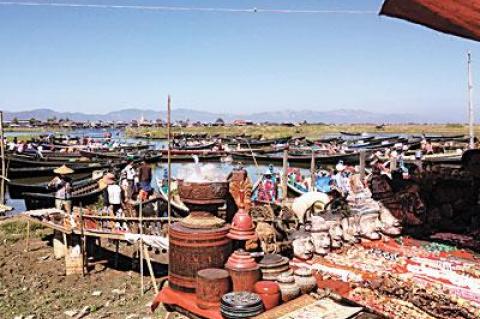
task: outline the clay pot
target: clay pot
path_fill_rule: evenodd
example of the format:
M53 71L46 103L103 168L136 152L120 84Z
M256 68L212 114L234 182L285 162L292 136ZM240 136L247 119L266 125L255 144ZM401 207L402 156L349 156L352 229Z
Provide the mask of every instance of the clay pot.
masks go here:
M251 240L257 238L255 230L255 226L253 224L253 220L249 214L242 208L239 209L233 218L229 234L227 235L230 239L239 240Z
M307 294L313 291L317 288L317 284L316 280L313 276L311 270L307 268L299 268L294 271L294 276L295 282L298 286L299 287L302 294Z
M250 255L251 254L241 249L234 252L229 258L225 266L229 273L232 280L233 287L233 291L245 291L254 292L254 285L260 278L260 272L258 264L255 261Z
M292 275L293 273L289 266L289 260L287 257L283 257L277 254L268 254L263 257L259 262L259 264L262 275L263 280L276 281L278 276L284 273L288 273L288 274Z
M295 280L294 276L290 275L283 274L279 276L278 275L277 281L280 288L282 302L287 302L296 298L300 295L300 289L296 283L295 284Z
M230 291L230 278L227 270L215 268L209 268L198 271L197 276L196 296L197 302L198 307L202 309L217 309L220 305L220 301L222 296Z
M178 188L180 197L184 203L189 204L203 205L214 204L223 204L228 193L228 182L187 182L179 179L178 184Z
M263 302L265 310L269 310L279 305L281 300L280 292L280 288L277 282L269 281L260 281L255 284L254 288L255 292L259 295Z

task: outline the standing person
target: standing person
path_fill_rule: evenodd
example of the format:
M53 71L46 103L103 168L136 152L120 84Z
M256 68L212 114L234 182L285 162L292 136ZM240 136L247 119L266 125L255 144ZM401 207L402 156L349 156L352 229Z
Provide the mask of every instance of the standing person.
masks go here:
M133 160L132 159L128 159L127 164L121 173L125 178L126 182L126 200L131 199L134 191L135 179L137 173L135 169Z
M146 163L145 159L143 159L141 164L138 170L139 188L147 193L150 193L152 189L151 185L152 175L152 170L150 165Z
M73 173L74 171L65 165L64 165L54 170L54 173L58 175L48 183L48 187L55 189L55 207L58 209L63 209L69 214L71 213L72 205L71 199L72 195L72 183L71 179L67 176Z

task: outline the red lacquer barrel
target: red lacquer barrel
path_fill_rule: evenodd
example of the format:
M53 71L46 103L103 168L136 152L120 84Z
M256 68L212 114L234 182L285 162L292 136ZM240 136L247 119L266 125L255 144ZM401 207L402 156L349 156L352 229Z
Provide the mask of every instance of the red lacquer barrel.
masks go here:
M230 277L228 271L223 269L213 268L198 270L197 277L196 296L197 300L197 304L199 308L204 309L218 309L220 306L220 301L222 296L230 291Z
M169 233L170 238L169 243L169 285L173 289L185 292L195 292L197 272L200 270L210 268L222 268L231 253L231 241L227 236L229 229L229 225L215 229L196 229L186 228L179 223L175 223L170 226Z

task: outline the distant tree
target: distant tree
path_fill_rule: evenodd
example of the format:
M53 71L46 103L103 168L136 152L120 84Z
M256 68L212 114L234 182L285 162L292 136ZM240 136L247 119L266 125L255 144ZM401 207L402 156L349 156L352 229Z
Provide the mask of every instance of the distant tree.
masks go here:
M15 117L12 119L12 123L15 124L19 124L19 121L17 117Z
M36 119L32 117L32 118L29 119L29 123L30 125L34 125L36 123Z
M215 122L216 125L224 125L225 123L223 119L221 118L217 118L217 120Z

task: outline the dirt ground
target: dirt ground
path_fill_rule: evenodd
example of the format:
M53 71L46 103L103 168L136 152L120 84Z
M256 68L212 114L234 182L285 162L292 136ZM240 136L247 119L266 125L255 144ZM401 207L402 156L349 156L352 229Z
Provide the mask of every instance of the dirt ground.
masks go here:
M144 279L146 290L145 295L141 295L139 273L131 270L131 259L128 264L124 259L120 259L121 269L113 269L107 265L98 265L84 277L80 275L65 276L65 263L64 259L55 260L52 245L53 231L32 225L29 252L25 252L26 244L25 237L26 223L18 220L0 221L0 318L20 318L24 319L55 318L165 318L165 311L159 308L153 315L149 308L155 294L146 272ZM121 246L121 252L129 247Z

